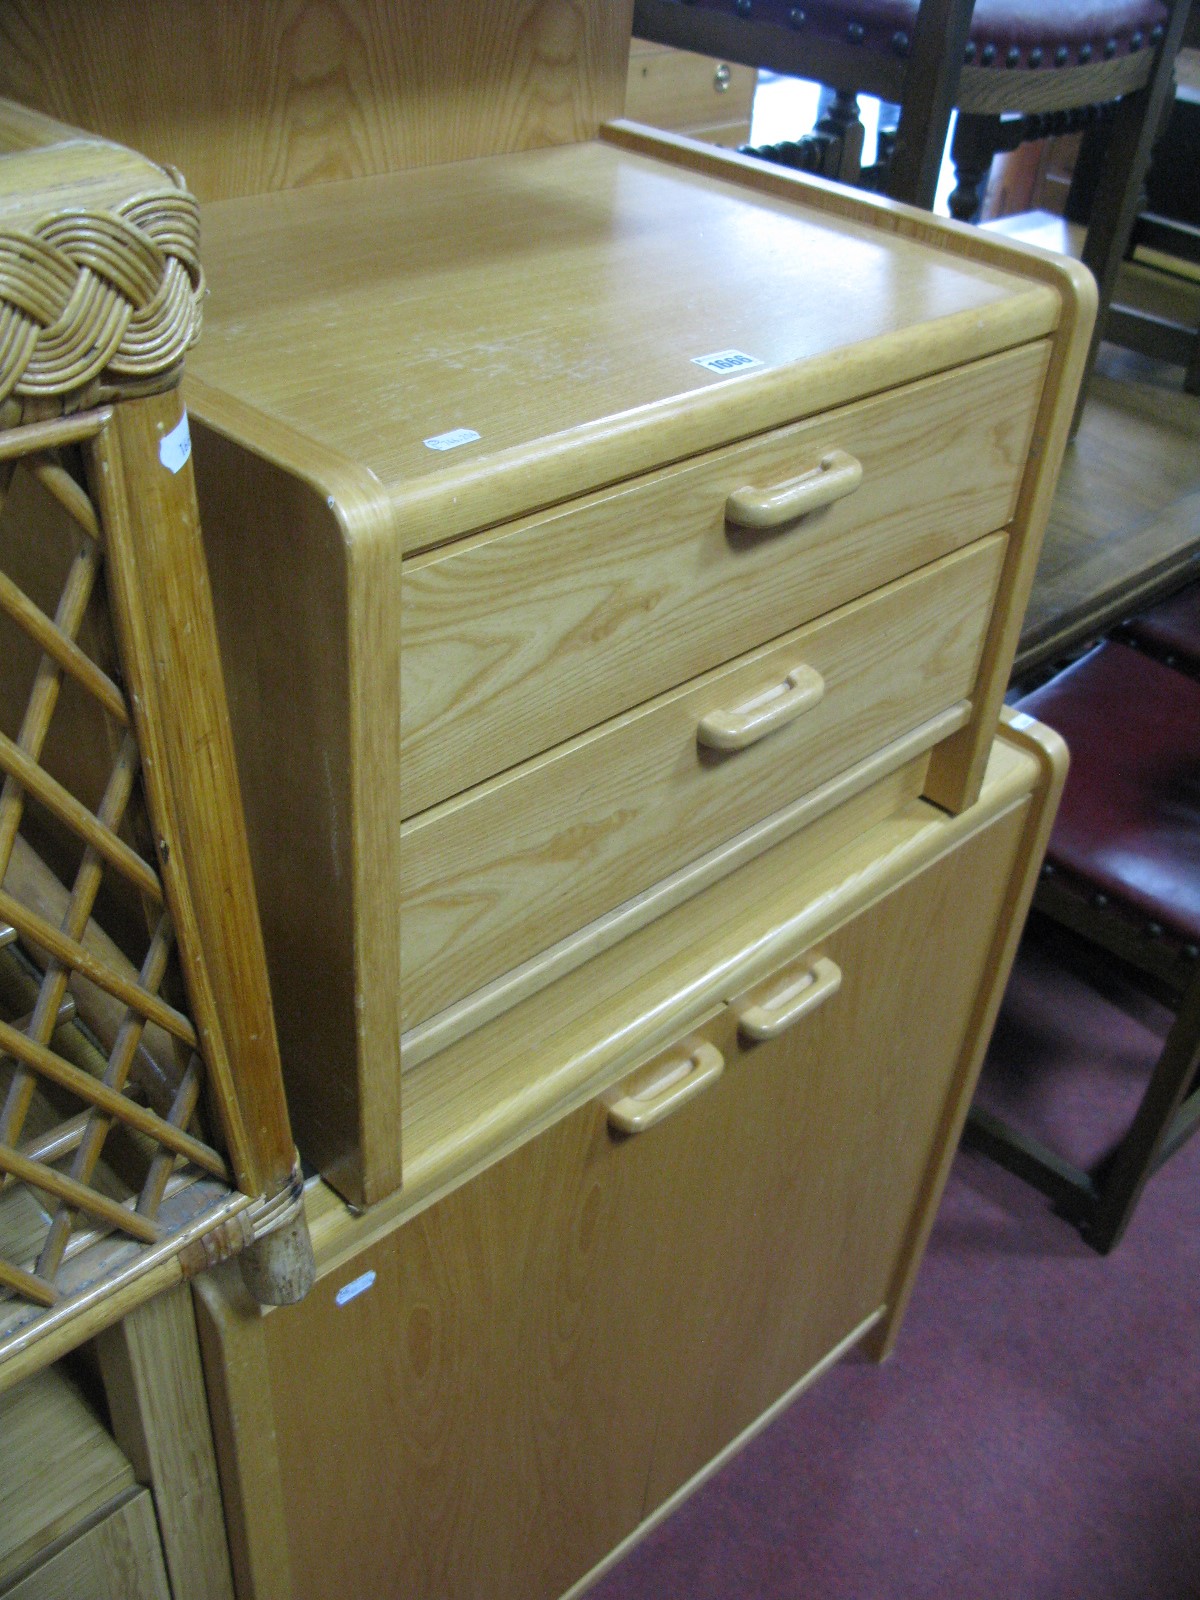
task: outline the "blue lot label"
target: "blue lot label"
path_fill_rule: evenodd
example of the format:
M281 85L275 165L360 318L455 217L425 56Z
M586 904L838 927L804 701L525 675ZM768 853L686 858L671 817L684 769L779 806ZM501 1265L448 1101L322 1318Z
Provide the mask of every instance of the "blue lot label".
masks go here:
M377 1278L375 1270L369 1270L343 1286L335 1295L335 1302L339 1307L347 1304L371 1288Z

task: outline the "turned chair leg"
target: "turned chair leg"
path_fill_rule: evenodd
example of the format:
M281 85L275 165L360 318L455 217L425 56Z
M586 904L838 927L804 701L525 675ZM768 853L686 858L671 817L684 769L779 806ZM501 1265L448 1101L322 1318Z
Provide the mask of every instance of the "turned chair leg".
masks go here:
M861 121L857 95L852 91L837 89L832 102L815 126L814 132L835 140L838 153L837 171L824 174L841 182L853 185L859 181L865 129Z
M993 158L1000 144L1000 119L996 116L959 113L951 149L951 159L955 170L956 186L948 197L951 216L960 221L974 222L978 219Z

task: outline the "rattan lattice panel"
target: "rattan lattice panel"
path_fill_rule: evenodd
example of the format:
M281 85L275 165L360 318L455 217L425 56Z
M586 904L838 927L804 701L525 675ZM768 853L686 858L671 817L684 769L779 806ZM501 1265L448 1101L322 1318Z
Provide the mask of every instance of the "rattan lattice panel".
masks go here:
M183 1003L172 921L156 861L142 847L153 839L139 773L139 752L124 691L114 671L117 654L106 603L102 519L88 491L80 441L13 454L22 438L13 434L0 445L0 646L5 664L0 695L0 1048L0 1169L0 1330L20 1324L20 1307L50 1307L61 1299L63 1266L106 1239L155 1246L187 1211L177 1206L164 1218L164 1201L203 1176L229 1185L229 1166L200 1119L203 1073L196 1028ZM104 414L57 430L99 433Z
M288 1122L189 457L188 423L176 388L184 353L200 329L199 209L176 173L0 101L0 1387L106 1325L159 1288L253 1243L256 1292L280 1301L303 1294L309 1281L296 1156Z

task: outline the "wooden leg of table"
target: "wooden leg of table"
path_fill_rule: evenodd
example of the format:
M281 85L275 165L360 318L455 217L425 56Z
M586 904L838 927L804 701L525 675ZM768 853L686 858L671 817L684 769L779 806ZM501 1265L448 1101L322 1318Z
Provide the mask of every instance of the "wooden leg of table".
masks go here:
M966 0L923 0L917 12L903 87L903 100L896 144L887 177L887 192L891 197L932 211L951 114L954 106L974 5Z
M99 1337L97 1344L116 1440L133 1465L137 1477L153 1491L173 1600L233 1600L233 1588L218 1478L190 1289L184 1284L143 1305Z

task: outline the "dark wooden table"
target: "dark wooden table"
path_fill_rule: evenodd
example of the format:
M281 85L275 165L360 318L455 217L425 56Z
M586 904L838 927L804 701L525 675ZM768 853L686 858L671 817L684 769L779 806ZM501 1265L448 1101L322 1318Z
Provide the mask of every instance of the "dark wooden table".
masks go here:
M1016 660L1017 674L1023 674L1067 652L1144 605L1200 576L1200 398L1182 393L1181 370L1105 344L1094 374L1080 430L1066 457Z

